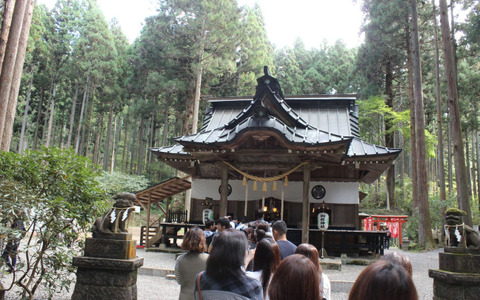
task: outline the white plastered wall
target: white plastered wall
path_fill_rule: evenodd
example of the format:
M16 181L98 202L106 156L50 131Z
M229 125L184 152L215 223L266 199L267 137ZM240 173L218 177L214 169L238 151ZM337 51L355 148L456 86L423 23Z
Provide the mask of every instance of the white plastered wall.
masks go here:
M309 197L310 203L321 203L323 202L335 204L359 204L359 186L358 182L329 182L311 181L309 191L316 185L322 185L326 191L324 198L317 200L309 193ZM203 199L207 197L217 200L220 198L219 189L221 180L193 179L192 184L192 198ZM248 181L248 199L249 201L262 199L263 195L266 198L273 197L281 200L282 187L283 182L277 181L277 191L272 190L272 183L267 183L267 191L262 193L263 183L257 181L257 191L253 191L253 181ZM284 200L292 202L302 202L303 198L303 182L294 181L296 182L289 181L287 186L284 187ZM242 180L229 180L229 184L232 188L232 193L228 196L228 200L245 201L246 187L242 185Z

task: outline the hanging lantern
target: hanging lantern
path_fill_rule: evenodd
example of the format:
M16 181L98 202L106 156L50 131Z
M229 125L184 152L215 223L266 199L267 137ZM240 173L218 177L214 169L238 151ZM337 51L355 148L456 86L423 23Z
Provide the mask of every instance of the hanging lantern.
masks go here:
M254 181L253 186L253 190L256 191L257 189L257 183L258 182Z
M276 181L273 181L273 183L272 190L275 191L277 190L277 185Z
M265 181L263 184L262 191L265 192L267 191L267 184Z

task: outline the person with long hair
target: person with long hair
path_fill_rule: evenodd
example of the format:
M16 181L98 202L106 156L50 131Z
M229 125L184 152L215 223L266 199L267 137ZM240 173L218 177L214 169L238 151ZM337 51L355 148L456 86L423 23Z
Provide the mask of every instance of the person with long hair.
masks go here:
M247 276L242 268L245 262L245 257L248 250L248 244L246 236L243 232L228 229L219 233L213 242L212 252L207 260L206 271L197 274L194 293L195 299L211 300L222 299L236 299L240 300L247 299L263 299L263 290L260 282Z
M255 249L256 247L257 241L255 231L255 229L251 227L249 227L244 230L246 233L248 241L249 247L249 249Z
M320 278L320 292L322 296L322 299L331 300L331 286L330 281L327 275L323 273L319 261L319 253L317 248L311 244L303 243L298 246L294 254L301 254L312 260L316 268Z
M319 278L317 269L312 261L303 255L297 254L293 254L283 259L278 268L275 272L268 289L268 293L270 300L295 300L299 299L318 300L320 299Z
M276 242L271 239L262 239L257 245L253 259L253 271L246 271L247 276L257 279L262 284L264 297L265 299L269 299L267 293L269 283L272 277L281 261L280 250Z
M385 260L380 260L365 268L358 277L349 293L349 300L363 300L367 299L372 300L382 300L386 299L393 300L418 300L418 297L416 289L411 277L405 269L404 267L397 263Z
M203 230L197 227L192 227L185 235L181 246L181 248L189 252L182 255L177 258L175 266L175 276L177 283L181 285L179 300L191 300L194 293L196 274L206 269L206 264L208 256L206 252L207 248L205 236Z

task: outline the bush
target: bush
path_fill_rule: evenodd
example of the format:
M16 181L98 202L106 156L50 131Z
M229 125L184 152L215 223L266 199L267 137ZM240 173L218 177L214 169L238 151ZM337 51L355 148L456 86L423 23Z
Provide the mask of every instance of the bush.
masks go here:
M99 187L95 178L98 174L98 170L87 158L76 155L74 151L44 148L38 151L19 154L3 152L0 155L0 232L7 234L20 234L9 228L8 223L13 221L11 217L17 218L23 216L27 224L27 233L22 242L18 251L26 259L17 265L13 281L7 289L11 289L13 285L19 286L22 291L21 297L32 299L40 286L44 287L50 299L56 292L69 289L72 280L71 275L74 270L71 264L72 258L80 252L83 247L83 240L80 236L81 232L89 230L96 216L100 215L107 209L104 194Z

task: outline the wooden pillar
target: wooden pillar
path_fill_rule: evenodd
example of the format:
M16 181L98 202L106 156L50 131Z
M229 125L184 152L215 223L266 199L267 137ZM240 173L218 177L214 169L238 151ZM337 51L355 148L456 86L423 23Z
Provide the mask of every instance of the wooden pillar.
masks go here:
M246 183L245 191L245 195L244 212L244 216L247 217L248 211L248 187L249 189L248 184L248 180Z
M166 209L166 211L165 222L169 222L169 209L170 199L172 198L167 198Z
M283 181L281 184L282 185L281 198L281 220L284 220L284 190L285 186Z
M309 231L310 213L309 190L311 174L310 164L305 164L303 170L303 195L302 218L302 243L309 243Z
M148 198L147 215L147 223L145 237L145 244L148 248L150 246L149 243L149 237L150 221L151 203L151 193L149 193Z
M223 217L226 216L227 212L227 207L228 187L228 166L224 164L222 164L221 185L221 190L219 212L219 217Z
M190 189L188 189L185 193L185 202L184 207L187 212L186 220L188 224L190 222L191 206L191 194L192 190ZM192 178L190 176L187 180L191 182L192 180Z

